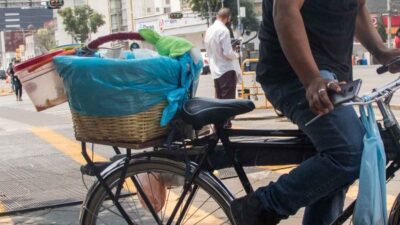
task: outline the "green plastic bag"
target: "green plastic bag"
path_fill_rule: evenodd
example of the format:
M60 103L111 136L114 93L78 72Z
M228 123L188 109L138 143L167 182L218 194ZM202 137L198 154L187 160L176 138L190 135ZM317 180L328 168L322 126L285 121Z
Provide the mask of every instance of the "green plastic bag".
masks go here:
M160 55L165 56L167 56L175 58L183 55L191 50L194 46L193 44L185 39L179 37L171 36L162 36L153 30L149 29L142 29L140 30L139 31L140 35L148 42L154 45Z

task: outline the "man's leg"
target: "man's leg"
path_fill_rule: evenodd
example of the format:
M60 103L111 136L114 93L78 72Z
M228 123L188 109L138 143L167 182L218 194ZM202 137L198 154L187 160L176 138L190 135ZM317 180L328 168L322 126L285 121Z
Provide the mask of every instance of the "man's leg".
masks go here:
M301 207L310 206L306 211L304 225L322 225L329 224L340 213L343 203L345 188L358 177L363 145L364 130L357 115L352 107L339 107L329 114L322 117L309 126L304 125L315 116L305 102L305 92L300 83L293 82L286 85L280 85L272 88L264 87L269 96L271 102L288 117L299 126L302 131L311 139L318 152L315 156L309 159L288 174L280 177L277 182L270 185L266 188L261 188L256 191L256 195L260 198L266 210L271 210L283 217L295 214Z
M343 211L345 197L347 192L348 188L342 188L342 189L330 195L319 200L315 203L307 207L306 208L303 219L303 224L325 224L329 221L334 221Z
M15 89L16 101L19 101L19 89L16 83L15 85Z
M219 93L219 97L218 95L217 98L222 99L235 99L236 97L236 85L237 81L236 72L234 71L228 71L219 78L215 80L216 86L218 86ZM233 118L226 122L225 127L228 128L232 127L231 121Z
M19 82L19 90L20 88L19 93L19 100L22 101L22 98L23 90L21 82Z
M215 98L220 99L221 97L221 92L220 87L218 81L218 79L214 79L215 96Z
M216 86L218 86L218 87L220 94L218 98L221 99L235 99L236 95L236 82L237 84L236 72L234 71L228 71L219 78L215 80Z

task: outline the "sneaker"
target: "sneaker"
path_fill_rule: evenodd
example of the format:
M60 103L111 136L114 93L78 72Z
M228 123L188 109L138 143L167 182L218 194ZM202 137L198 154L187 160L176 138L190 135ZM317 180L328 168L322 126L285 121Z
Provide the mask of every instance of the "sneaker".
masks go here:
M240 198L233 201L231 205L231 214L235 221L235 225L274 225L278 224L281 220L279 216L271 212L264 210L260 199L254 194L250 194Z

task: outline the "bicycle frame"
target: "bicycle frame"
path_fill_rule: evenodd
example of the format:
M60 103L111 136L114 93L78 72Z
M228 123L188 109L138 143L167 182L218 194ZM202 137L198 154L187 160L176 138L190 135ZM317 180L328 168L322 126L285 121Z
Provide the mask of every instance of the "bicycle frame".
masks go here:
M269 130L247 130L221 129L221 126L217 126L217 134L229 156L235 170L247 194L252 193L253 189L244 171L242 164L236 155L235 149L244 149L248 151L261 148L268 151L277 147L282 151L291 151L296 153L300 150L299 158L292 158L291 164L298 163L296 159L306 158L312 155L312 146L308 143L295 142L290 143L268 142L250 143L232 142L229 137L238 136L268 136L293 137L302 138L303 134L298 131L287 131L283 130L279 131ZM388 132L392 142L390 143L395 145L395 151L393 156L387 158L386 179L388 183L393 178L395 173L399 170L400 160L400 126L393 113L390 107L390 102L393 95L396 90L400 89L400 78L382 88L374 90L374 92L365 99L372 99L371 101L363 102L365 101L349 103L345 105L364 105L376 102L379 109L383 117L384 131ZM354 210L356 200L355 199L331 225L341 225L350 218ZM287 156L291 154L286 152L284 155L287 162ZM278 159L275 164L281 163Z
M120 155L120 159L106 170L110 170L112 166L124 164L124 167L128 167L131 159L138 157L148 158L153 157L162 157L186 163L188 169L187 176L183 192L166 225L171 225L180 207L187 208L187 201L184 205L183 201L192 185L195 177L202 171L210 171L230 167L234 168L243 187L247 194L252 193L253 188L244 170L243 166L253 166L270 165L299 164L317 153L306 136L300 130L262 130L228 129L223 128L223 124L214 124L216 130L216 134L206 136L202 138L198 138L187 143L183 142L177 150L173 151L168 147L155 148L156 152L149 152L131 156L131 150L127 149L127 155ZM384 87L376 90L368 97L377 103L379 109L383 117L384 128L380 129L383 137L387 154L388 164L386 171L388 183L394 176L395 172L399 170L400 158L400 127L390 107L390 101L393 94L396 90L400 89L400 78ZM117 200L122 184L120 184L116 194L112 193L102 176L101 172L95 169L94 173L102 187L107 191L109 196L123 216L128 224L133 224L124 210L119 204ZM352 215L355 204L354 200L337 219L331 225L341 225ZM232 137L265 137L274 138L279 137L279 139L256 141L249 142L243 141L232 141ZM155 218L159 225L161 224L157 215L139 185L136 190L144 197L146 205ZM87 152L86 143L82 142L82 153L85 159L91 167L96 168ZM206 146L206 148L198 151L194 150L188 150L186 146ZM372 102L359 101L347 104L350 105L364 105ZM121 169L121 177L125 176L126 169ZM117 154L121 154L117 147L113 147ZM132 178L133 183L137 184L136 178ZM217 145L220 140L223 146ZM120 182L125 182L122 178ZM179 214L178 221L181 219Z

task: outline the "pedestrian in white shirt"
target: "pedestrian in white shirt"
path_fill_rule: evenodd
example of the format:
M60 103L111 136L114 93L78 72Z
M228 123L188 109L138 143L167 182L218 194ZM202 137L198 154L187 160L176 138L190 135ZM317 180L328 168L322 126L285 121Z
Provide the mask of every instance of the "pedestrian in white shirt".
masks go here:
M234 99L236 95L236 84L241 75L240 67L238 59L239 55L232 49L230 33L226 25L226 24L230 22L231 18L230 10L226 8L222 8L217 14L217 18L213 25L207 30L204 41L205 43L206 50L208 54L209 63L212 77L214 80L216 98L221 99Z

